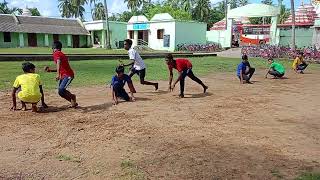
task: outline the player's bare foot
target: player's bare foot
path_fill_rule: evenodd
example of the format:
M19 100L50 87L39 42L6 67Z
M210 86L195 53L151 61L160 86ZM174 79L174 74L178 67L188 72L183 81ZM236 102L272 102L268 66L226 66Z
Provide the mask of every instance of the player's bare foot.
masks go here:
M157 92L159 84L157 82L155 85L155 89Z
M32 104L32 112L38 112L38 109L36 104Z
M71 106L72 108L76 108L78 105L78 103L76 101L76 95L72 95L71 101L69 102L71 102Z
M180 94L179 97L180 98L184 98L184 94Z
M203 89L204 87L204 92L205 94L208 88L208 86L204 86Z

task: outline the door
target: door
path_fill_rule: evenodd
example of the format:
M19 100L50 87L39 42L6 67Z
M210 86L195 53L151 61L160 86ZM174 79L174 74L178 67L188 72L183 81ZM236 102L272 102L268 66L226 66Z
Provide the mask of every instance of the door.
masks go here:
M53 34L53 38L54 42L59 41L59 34Z
M143 39L143 31L138 31L138 39Z
M36 33L28 33L28 45L31 47L37 47L37 37Z
M73 43L73 48L78 48L81 46L79 45L80 43L79 35L72 35Z

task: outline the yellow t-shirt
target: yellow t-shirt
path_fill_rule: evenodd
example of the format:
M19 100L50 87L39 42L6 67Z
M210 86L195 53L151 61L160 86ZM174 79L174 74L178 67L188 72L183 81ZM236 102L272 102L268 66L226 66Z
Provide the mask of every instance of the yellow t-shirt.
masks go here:
M298 56L294 61L292 65L292 68L295 69L296 69L298 65L302 64L303 61L303 57L301 60Z
M21 101L31 103L36 103L41 100L41 95L39 86L41 85L40 75L33 73L25 73L27 74L20 75L17 77L13 85L14 88L21 88L21 90L22 91L18 92L18 97Z

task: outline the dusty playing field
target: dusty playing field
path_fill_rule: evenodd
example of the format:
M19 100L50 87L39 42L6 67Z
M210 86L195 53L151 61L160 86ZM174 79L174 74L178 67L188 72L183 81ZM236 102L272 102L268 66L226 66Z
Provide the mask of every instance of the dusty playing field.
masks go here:
M80 107L76 109L68 109L66 102L53 92L47 95L47 102L50 107L46 113L36 114L29 112L9 112L11 101L8 93L1 92L0 129L0 178L8 178L55 179L59 178L76 179L198 179L292 179L306 172L320 172L320 71L310 71L304 75L288 74L289 79L280 80L264 79L264 71L259 71L253 79L255 85L240 85L232 73L210 75L202 80L210 86L207 95L201 94L202 88L188 79L186 85L186 99L177 98L179 85L174 93L167 93L167 82L161 82L160 91L153 93L153 88L136 84L137 94L137 101L133 103L122 103L117 106L111 106L110 94L102 87L70 89L77 94Z

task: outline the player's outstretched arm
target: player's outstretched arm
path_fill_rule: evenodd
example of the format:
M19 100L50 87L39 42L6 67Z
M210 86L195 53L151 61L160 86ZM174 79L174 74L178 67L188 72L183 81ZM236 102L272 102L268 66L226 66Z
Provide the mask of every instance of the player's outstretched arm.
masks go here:
M113 105L117 105L118 103L118 99L116 95L114 89L113 91L113 87L111 84L111 89L112 97Z
M171 88L172 92L174 89L176 84L181 80L182 76L182 72L178 72L178 77Z

